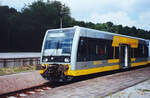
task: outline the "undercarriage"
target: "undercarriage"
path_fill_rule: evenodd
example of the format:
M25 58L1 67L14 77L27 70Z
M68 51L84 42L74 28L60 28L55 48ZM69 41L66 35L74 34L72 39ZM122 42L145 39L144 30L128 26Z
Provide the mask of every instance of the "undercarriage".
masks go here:
M68 82L72 80L74 78L70 76L66 76L65 77L64 72L68 70L68 66L66 66L59 64L54 64L49 66L48 65L47 69L42 75L45 79L50 81L51 82Z

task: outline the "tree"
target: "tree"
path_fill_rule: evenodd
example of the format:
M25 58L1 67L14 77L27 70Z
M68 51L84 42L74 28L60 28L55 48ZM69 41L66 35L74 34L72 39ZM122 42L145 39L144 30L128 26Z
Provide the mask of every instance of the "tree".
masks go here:
M1 29L0 36L0 51L40 51L42 43L45 33L47 29L51 29L60 28L60 19L62 19L62 23L63 27L70 27L76 25L89 28L116 33L132 36L140 37L141 38L150 39L150 31L146 31L141 29L137 29L136 27L130 27L126 26L124 27L121 25L115 25L111 22L101 23L97 23L97 24L90 22L78 21L71 17L71 13L69 7L65 6L65 5L58 1L53 1L47 0L47 2L43 2L43 0L39 0L29 5L27 5L20 11L22 12L17 12L17 10L13 8L9 8L8 6L0 6L0 31Z
M106 22L105 25L108 32L112 32L113 23L111 22Z
M63 20L67 22L64 22L64 28L65 27L69 26L71 20L70 13L70 9L64 5L60 4L62 3L58 1L50 1L46 2L46 3L41 0L34 2L30 5L27 6L23 8L21 14L18 19L22 22L21 23L19 26L18 32L19 38L17 39L21 41L18 41L18 45L20 49L26 50L30 50L28 49L39 51L42 44L42 43L46 30L49 29L59 28L60 26L60 17L61 12L63 12L65 13L65 17L64 15ZM19 44L19 43L23 43L27 45ZM28 47L25 46L28 45ZM28 44L29 43L31 44Z
M11 38L12 32L10 32L11 30L11 22L10 24L11 18L12 16L17 13L17 10L13 8L9 8L8 6L0 6L0 32L1 30L0 35L1 35L0 38L0 51L6 50L10 49L12 45L11 42L12 41L11 39L12 37Z

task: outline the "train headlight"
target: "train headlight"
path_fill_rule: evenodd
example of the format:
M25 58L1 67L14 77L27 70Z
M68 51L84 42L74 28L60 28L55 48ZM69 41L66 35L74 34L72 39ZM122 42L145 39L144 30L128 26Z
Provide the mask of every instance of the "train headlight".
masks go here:
M70 59L69 58L65 58L64 61L68 63L69 61L70 63Z
M48 58L44 58L43 60L44 62L48 62Z
M48 58L46 58L45 60L47 63L48 59Z
M54 57L51 57L51 60L54 60Z

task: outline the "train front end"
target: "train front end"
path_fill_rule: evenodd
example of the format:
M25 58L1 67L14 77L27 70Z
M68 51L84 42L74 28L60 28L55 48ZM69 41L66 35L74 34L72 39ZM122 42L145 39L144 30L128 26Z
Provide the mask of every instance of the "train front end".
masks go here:
M55 82L68 81L69 81L73 78L70 76L66 76L65 73L67 71L70 69L71 57L72 47L73 39L75 31L75 28L67 28L65 29L60 29L48 30L46 33L43 43L42 47L41 56L40 63L41 61L41 67L40 74L47 80L53 81Z

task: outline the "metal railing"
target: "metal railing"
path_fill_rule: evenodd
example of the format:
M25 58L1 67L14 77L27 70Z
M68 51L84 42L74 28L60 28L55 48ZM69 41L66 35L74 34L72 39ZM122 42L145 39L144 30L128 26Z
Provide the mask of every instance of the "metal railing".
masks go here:
M36 65L40 64L40 57L27 57L25 58L0 58L0 68L9 67L19 66L32 65Z

